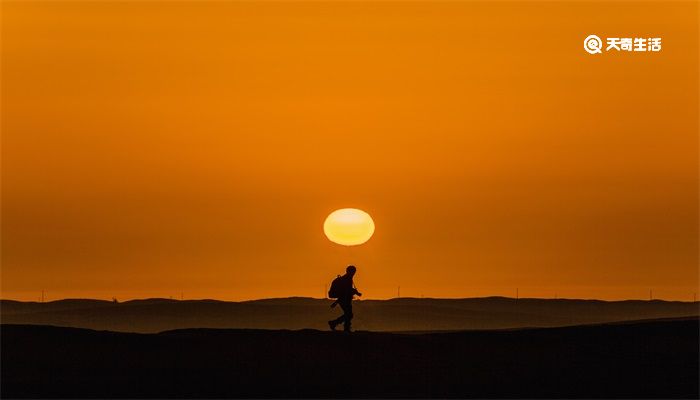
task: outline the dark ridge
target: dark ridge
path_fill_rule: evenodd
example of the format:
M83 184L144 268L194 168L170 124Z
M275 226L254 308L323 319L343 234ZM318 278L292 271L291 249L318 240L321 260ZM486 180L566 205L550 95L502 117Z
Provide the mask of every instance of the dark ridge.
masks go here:
M228 302L212 300L193 300L147 299L116 303L108 301L72 299L42 303L30 302L26 303L4 300L0 303L0 322L12 324L31 324L79 327L103 330L150 333L183 328L199 328L314 329L327 329L326 321L335 317L338 311L330 309L331 300L296 297L292 298L266 299L240 302ZM442 331L484 329L501 329L527 327L554 327L631 320L696 316L700 314L698 303L655 301L623 301L609 302L592 300L542 299L517 299L498 297L461 299L400 298L387 300L367 300L355 302L355 329L377 331Z

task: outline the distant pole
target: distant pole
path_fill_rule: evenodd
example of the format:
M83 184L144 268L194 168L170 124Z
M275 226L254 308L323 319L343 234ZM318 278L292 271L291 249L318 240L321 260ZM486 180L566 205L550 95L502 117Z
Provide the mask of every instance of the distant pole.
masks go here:
M652 291L650 288L649 293L649 299L651 302L652 298Z
M693 302L696 302L696 293L694 293L693 296Z
M328 284L324 284L324 291L322 297L323 299L327 298L327 292L328 294L327 285Z
M398 286L397 293L397 298L400 298L400 286Z
M519 298L519 288L516 288L516 300L520 299Z
M41 301L43 303L45 298L44 291L45 290L42 290Z
M181 300L184 300L184 294L185 293L181 292Z

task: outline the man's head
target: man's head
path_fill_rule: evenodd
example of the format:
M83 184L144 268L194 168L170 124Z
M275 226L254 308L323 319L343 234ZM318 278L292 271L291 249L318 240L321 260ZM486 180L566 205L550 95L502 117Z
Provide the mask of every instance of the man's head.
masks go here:
M353 276L356 272L356 267L352 265L349 265L346 269L346 273L351 276Z

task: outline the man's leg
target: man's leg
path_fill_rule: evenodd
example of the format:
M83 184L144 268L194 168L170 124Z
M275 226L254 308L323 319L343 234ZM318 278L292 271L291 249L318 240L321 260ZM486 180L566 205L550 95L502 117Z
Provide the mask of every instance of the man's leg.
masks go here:
M341 309L342 309L344 313L340 316L334 320L328 321L328 324L331 330L335 330L335 329L337 325L345 322L345 309L342 305L342 302L339 300L337 300L332 307L334 307L336 303L337 304L341 304Z
M344 330L348 332L351 331L351 321L353 317L352 306L352 302L351 300L346 302L341 302L340 305L344 313L341 317L343 319L344 325Z
M328 322L331 329L335 330L335 326L344 322L345 321L345 317L344 314L339 317L333 320L329 321Z

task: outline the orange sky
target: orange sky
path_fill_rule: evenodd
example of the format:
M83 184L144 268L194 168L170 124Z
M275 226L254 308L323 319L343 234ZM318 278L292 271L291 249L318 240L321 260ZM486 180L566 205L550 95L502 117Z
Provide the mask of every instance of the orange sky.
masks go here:
M68 297L167 297L239 299L291 296L322 296L325 285L351 261L359 267L356 284L368 298L394 297L400 284L402 296L459 297L514 294L517 286L522 297L647 298L650 288L658 298L690 300L698 289L698 2L398 2L378 3L284 2L2 2L2 298L36 300L44 288L48 299ZM376 235L364 246L345 249L326 240L321 227L327 213L346 206L369 211L376 223ZM602 37L662 37L661 53L606 53L592 56L583 51L583 38L594 33Z

